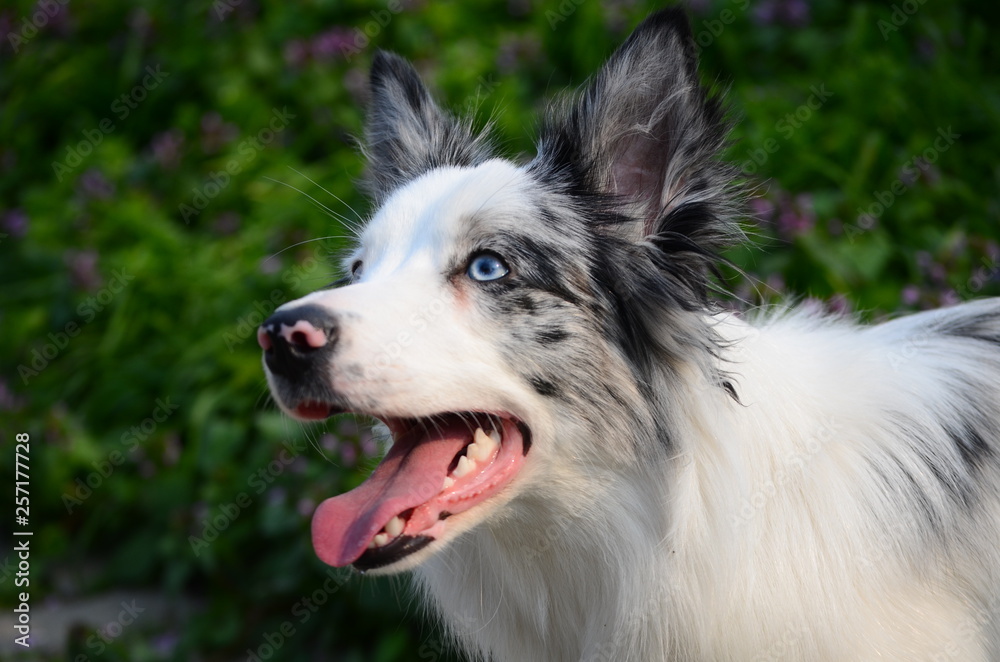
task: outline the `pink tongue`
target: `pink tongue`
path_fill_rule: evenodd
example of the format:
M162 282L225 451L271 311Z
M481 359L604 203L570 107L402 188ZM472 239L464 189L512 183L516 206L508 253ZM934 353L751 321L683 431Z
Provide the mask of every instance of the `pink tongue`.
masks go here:
M396 441L383 460L364 483L350 492L325 500L315 511L312 522L312 536L314 548L320 559L331 566L348 566L363 553L372 539L392 517L426 502L440 493L451 462L459 451L472 440L467 422L456 420L442 423L428 431L417 430Z

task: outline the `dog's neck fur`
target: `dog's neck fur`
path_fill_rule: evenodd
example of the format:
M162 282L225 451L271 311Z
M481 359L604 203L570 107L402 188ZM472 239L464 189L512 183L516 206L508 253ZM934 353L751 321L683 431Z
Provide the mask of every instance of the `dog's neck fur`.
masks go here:
M640 660L644 662L677 659L675 651L695 645L674 640L675 630L668 626L693 610L678 597L691 594L692 587L684 585L679 553L686 550L673 549L678 527L691 527L694 523L677 519L682 511L690 518L704 512L691 455L674 441L690 436L703 422L686 416L665 422L632 410L626 418L606 417L605 439L622 438L620 425L631 425L636 443L629 462L611 461L599 466L553 463L541 489L511 502L502 516L465 534L417 569L417 582L443 618L446 637L483 660L554 662ZM731 397L702 366L686 365L662 370L651 386L681 408L696 411L734 405ZM565 502L561 494L591 495L587 501ZM574 490L544 489L546 483L556 486L572 482ZM559 430L573 430L572 422L562 421ZM639 504L663 504L662 508L643 507Z
M826 662L882 659L883 651L906 651L906 659L930 661L926 651L958 651L948 659L990 660L981 640L967 634L987 625L1000 604L987 604L991 588L943 573L933 554L916 554L888 568L880 561L897 549L923 549L937 539L937 553L953 556L955 568L974 567L979 554L996 555L992 532L976 527L975 521L941 507L934 522L901 522L890 500L879 502L880 474L899 466L877 458L896 430L878 427L877 418L887 407L930 412L941 420L961 420L997 400L989 365L978 367L953 346L925 339L927 354L894 367L893 351L914 334L927 338L937 319L929 313L877 327L862 336L851 324L800 313L758 328L731 318L716 325L725 342L718 365L734 377L740 403L696 365L664 370L655 387L669 393L675 414L666 431L672 436L666 451L602 469L583 467L571 457L547 479L555 487L520 496L500 516L465 534L417 569L417 581L443 618L445 634L478 659L500 662L584 662L804 659ZM898 382L936 372L941 378L960 363L976 389L914 404ZM870 458L860 477L840 468L841 455L862 452ZM919 495L929 503L945 503L945 486L926 484ZM812 562L795 571L773 564L790 551ZM928 449L948 444L929 428L923 434ZM862 531L851 528L862 512L878 526ZM775 366L791 357L802 362L774 375ZM558 494L589 495L586 501L568 503ZM970 305L962 312L971 319L982 312ZM823 600L825 590L838 600ZM573 489L557 489L571 480Z

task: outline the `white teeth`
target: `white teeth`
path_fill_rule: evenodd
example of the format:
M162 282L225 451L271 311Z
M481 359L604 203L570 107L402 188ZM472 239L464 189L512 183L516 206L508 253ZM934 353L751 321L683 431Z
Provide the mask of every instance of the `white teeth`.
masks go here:
M492 440L499 445L502 439L501 434L496 428L492 428L488 436Z
M386 545L389 541L389 534L381 532L374 536L373 542L374 547L380 547Z
M446 476L443 482L442 489L446 490L452 487L455 483L455 479L449 476Z
M452 475L458 478L463 477L471 472L475 467L475 462L471 460L466 456L461 456L455 469L453 470Z
M489 459L498 444L494 439L486 435L481 428L477 428L474 435L474 443L470 444L467 450L467 456L476 461L483 461Z
M401 534L404 528L404 521L399 516L395 516L385 525L384 529L390 538L394 538Z

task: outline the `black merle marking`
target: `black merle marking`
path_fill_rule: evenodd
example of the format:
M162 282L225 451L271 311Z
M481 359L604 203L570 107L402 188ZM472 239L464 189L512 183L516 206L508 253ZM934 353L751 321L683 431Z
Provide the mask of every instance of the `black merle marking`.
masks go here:
M368 158L368 169L365 184L369 192L378 204L392 191L412 179L434 168L444 166L473 166L484 162L493 156L488 130L474 136L470 121L460 121L440 109L433 100L410 63L394 54L379 50L373 59L370 77L371 98L368 111L363 150Z
M544 378L537 376L531 376L528 380L531 385L536 392L543 396L550 397L559 396L560 390L556 384Z
M535 337L537 342L544 345L556 345L566 340L570 335L568 331L563 328L556 326L552 326L543 328L537 332Z
M993 451L983 435L975 426L967 422L959 428L947 428L947 435L959 452L963 462L972 474L977 473L993 455Z

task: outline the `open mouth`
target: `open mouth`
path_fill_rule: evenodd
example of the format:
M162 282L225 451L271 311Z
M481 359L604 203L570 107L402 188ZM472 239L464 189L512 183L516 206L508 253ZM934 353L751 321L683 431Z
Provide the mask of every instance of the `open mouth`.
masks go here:
M322 502L313 516L312 533L314 549L321 560L332 566L352 565L359 570L369 570L393 565L442 537L448 526L448 519L478 506L503 490L517 474L531 445L530 432L526 425L508 415L468 412L448 413L415 419L384 419L392 434L395 443L367 480L354 490ZM322 404L299 405L314 418L321 418Z

